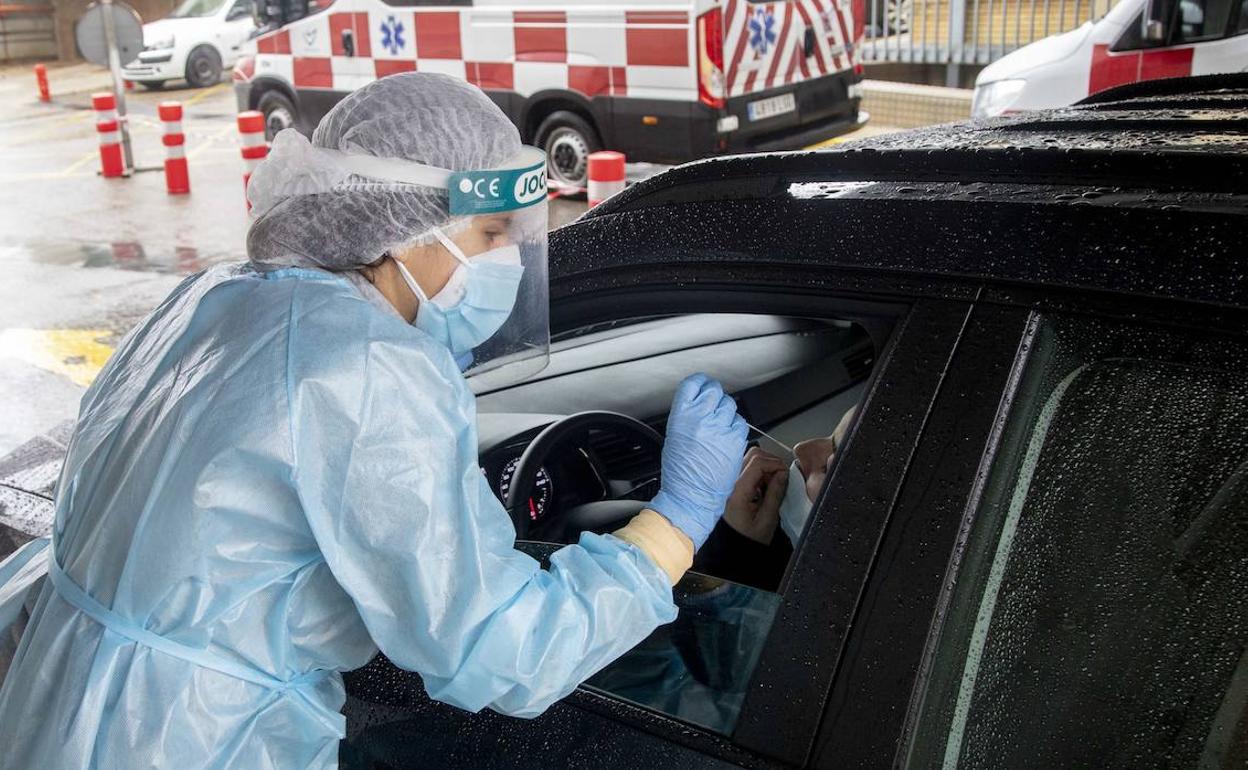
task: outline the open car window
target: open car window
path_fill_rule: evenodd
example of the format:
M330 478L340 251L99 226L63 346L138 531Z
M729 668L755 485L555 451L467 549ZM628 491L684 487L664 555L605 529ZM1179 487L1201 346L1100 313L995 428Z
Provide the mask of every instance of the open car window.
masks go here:
M607 406L644 420L661 429L670 395L682 373L700 369L721 380L752 427L751 444L790 466L796 444L804 462L819 465L810 487L816 496L836 453L819 449L861 399L876 356L868 332L852 322L738 314L704 314L601 324L563 335L541 380L477 399L484 417L521 405L538 412ZM786 568L808 522L812 497L799 477L768 537L759 541L742 533L727 514L698 554L692 569L673 590L679 616L585 683L585 687L722 734L731 734L780 603L779 588ZM658 457L638 445L592 432L582 454L593 458L607 488L628 490L641 503L657 492ZM532 506L534 520L560 515L560 509L583 502L569 471L579 460L549 462ZM502 497L520 445L483 457L483 469ZM580 532L567 531L558 543L535 537L516 546L542 560L565 542L576 542Z

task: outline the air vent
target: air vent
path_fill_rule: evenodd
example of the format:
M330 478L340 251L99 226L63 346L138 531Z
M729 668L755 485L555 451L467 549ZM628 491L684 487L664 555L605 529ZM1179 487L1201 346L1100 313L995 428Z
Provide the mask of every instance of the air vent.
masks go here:
M658 460L652 447L638 439L607 431L591 431L589 438L589 447L596 455L610 479L634 481L657 475L659 469Z
M873 366L875 355L872 347L868 346L854 351L843 358L843 363L852 382L856 382L869 376Z

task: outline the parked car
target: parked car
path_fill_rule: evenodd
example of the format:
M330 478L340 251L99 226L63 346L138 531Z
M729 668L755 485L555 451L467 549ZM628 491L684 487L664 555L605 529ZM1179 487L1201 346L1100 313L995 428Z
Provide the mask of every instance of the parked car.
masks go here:
M221 82L223 69L233 67L256 28L253 13L252 0L185 0L168 17L143 25L144 49L136 59L123 67L123 77L151 89L160 89L170 80L185 79L190 86L200 88Z
M1087 96L1118 85L1161 78L1248 71L1248 5L1238 0L1153 0L1153 17L1149 17L1149 0L1121 0L1099 22L1089 22L1072 31L1046 38L1014 51L986 67L977 77L972 110L974 118L987 118L1012 112L1070 105Z
M484 88L513 120L527 142L544 147L550 160L549 179L563 186L584 186L589 152L605 148L622 151L632 160L673 163L722 152L799 148L857 126L862 74L854 46L862 35L861 0L785 0L764 4L746 0L681 0L602 2L587 0L565 3L558 10L535 0L418 4L389 0L337 0L325 12L309 16L258 38L256 58L243 60L234 72L239 109L264 111L270 135L292 125L309 134L322 116L347 93L387 74L416 70L448 73Z
M468 713L428 700L417 677L378 659L348 677L343 768L1097 767L1243 767L1248 760L1248 257L1248 138L1241 128L1248 76L1150 82L1099 95L1090 105L871 139L829 151L722 158L684 166L640 183L551 235L551 364L538 377L505 390L477 388L481 467L512 511L521 547L541 558L582 531L610 529L652 493L659 468L658 433L675 383L692 369L722 378L748 420L784 444L829 433L846 409L858 407L801 534L769 544L721 541L675 589L680 617L536 720ZM50 479L46 452L20 451Z

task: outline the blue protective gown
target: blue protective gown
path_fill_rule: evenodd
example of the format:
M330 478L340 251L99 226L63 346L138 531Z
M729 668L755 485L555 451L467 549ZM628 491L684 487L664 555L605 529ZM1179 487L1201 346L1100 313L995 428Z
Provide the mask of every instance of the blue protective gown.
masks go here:
M109 629L46 580L0 696L0 766L19 768L336 768L345 693L339 672L361 666L381 648L396 664L420 673L431 696L470 710L485 708L533 717L676 615L668 579L639 549L615 537L590 535L554 554L549 571L513 548L514 529L478 467L475 400L448 352L416 329L367 302L346 280L321 271L290 269L264 275L230 265L190 278L125 339L86 396L58 490L53 556L66 580L112 617ZM193 662L175 649L209 657L249 679ZM169 642L174 654L135 638Z

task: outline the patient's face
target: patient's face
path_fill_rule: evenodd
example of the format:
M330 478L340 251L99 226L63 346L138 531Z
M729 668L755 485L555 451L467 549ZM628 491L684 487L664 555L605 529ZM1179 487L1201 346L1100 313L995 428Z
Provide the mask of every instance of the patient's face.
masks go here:
M817 438L798 443L794 448L794 453L798 463L798 467L806 481L806 489L807 497L813 502L822 487L835 452L836 444L832 438Z

